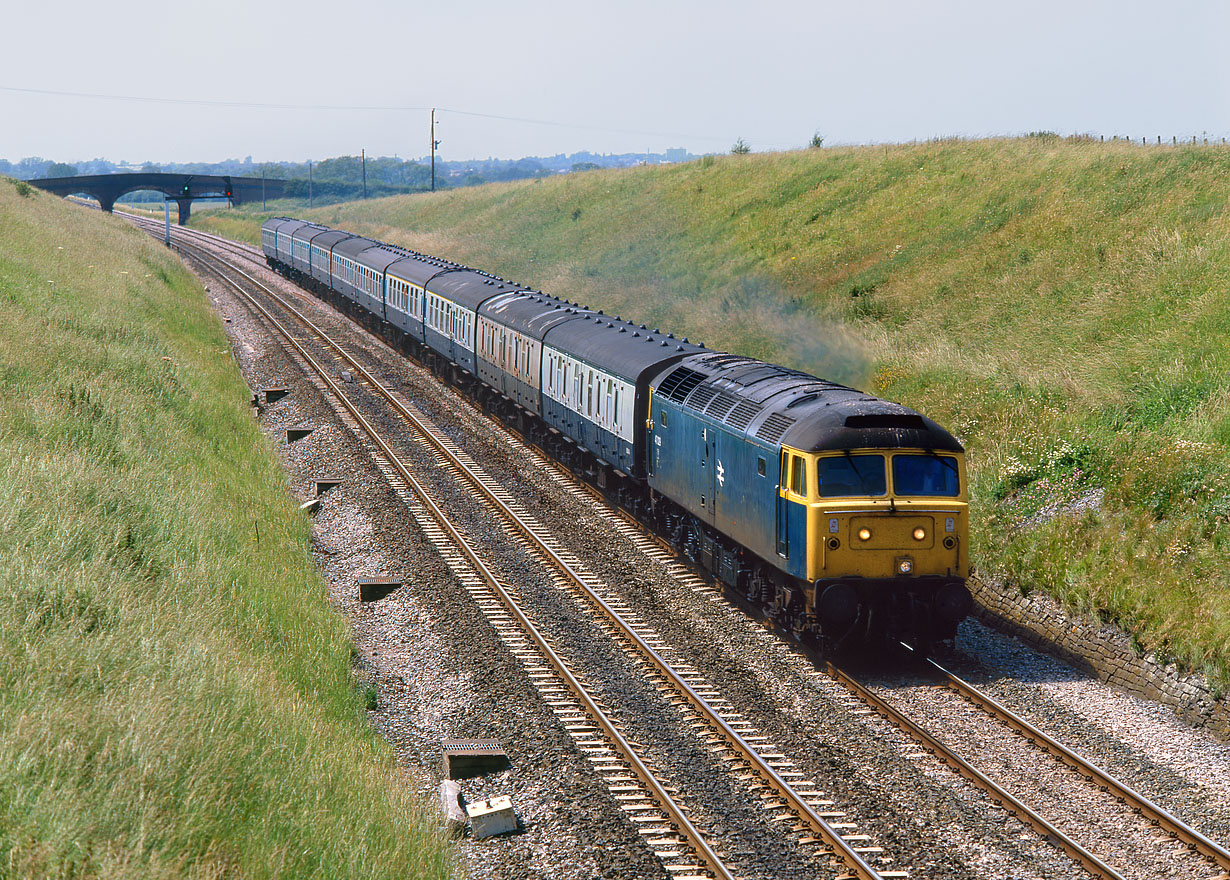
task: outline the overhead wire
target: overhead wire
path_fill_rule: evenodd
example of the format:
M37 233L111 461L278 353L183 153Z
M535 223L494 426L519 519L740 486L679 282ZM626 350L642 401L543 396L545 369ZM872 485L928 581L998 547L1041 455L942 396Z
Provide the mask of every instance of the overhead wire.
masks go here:
M497 114L451 108L403 105L368 105L298 104L271 102L228 101L175 97L125 95L19 87L0 85L0 91L16 93L101 100L242 109L343 112L430 112L433 108L438 112L470 117L572 129L599 131L609 133L661 137L671 137L710 141L725 141L729 138L719 136L622 128L582 123L573 123Z

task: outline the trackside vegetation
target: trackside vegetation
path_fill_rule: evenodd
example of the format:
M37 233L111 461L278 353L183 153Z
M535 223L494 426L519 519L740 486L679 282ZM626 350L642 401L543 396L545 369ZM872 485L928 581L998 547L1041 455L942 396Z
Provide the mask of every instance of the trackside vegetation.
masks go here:
M1230 682L1230 347L1230 148L1147 147L1041 135L1026 138L710 157L682 165L584 173L551 179L332 206L312 212L288 204L277 209L469 263L572 299L729 350L759 356L859 385L917 408L954 429L969 447L974 508L972 556L980 576L1048 595L1130 633L1139 649L1207 674L1218 688ZM265 213L194 214L198 223L255 241Z
M222 327L199 284L168 250L122 222L0 178L0 732L0 877L129 878L449 877L459 873L432 815L413 800L388 748L370 729L354 677L348 624L331 605L309 554L309 525L291 498L274 450L247 411L249 392L236 370Z

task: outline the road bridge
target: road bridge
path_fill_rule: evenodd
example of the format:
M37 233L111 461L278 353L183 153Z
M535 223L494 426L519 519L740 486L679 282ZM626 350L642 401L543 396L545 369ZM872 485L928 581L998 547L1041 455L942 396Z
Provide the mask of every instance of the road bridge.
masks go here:
M147 172L34 179L28 182L32 185L61 196L84 195L97 199L103 210L110 212L118 199L128 193L141 190L158 191L177 202L179 214L178 223L183 226L189 219L192 198L226 198L235 205L267 198L279 198L283 193L286 180L218 175Z

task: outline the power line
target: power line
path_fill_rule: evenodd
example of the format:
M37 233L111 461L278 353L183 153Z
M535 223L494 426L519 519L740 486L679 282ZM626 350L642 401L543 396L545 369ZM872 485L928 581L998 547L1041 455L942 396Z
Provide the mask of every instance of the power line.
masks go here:
M4 86L0 86L0 91L51 96L143 103L247 109L307 111L400 112L430 112L431 107L400 105L361 105L299 104L233 101L110 94ZM435 108L440 112L463 116L579 130L588 130L619 134L713 141L727 141L727 137L623 128L512 116L447 108Z
M121 95L0 86L0 91L66 97L148 103L237 108L296 110L359 111L426 111L431 108L404 106L320 105L226 101L184 98L169 98L150 96Z

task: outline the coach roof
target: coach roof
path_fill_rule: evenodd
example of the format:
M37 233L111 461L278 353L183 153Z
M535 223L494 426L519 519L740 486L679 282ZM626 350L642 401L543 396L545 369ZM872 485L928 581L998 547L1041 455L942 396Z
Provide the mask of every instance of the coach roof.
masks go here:
M594 314L587 311L573 308L558 308L560 301L536 291L512 290L495 296L483 303L479 313L485 316L537 340L542 340L548 331L562 323L579 319L584 315Z
M424 285L429 293L434 293L468 309L475 310L484 301L497 294L525 288L494 276L464 267L443 268Z
M564 302L556 302L554 308L567 312L569 308L580 312L581 320L567 322L553 328L546 334L545 343L562 350L608 372L636 383L652 368L659 369L673 360L706 351L703 347L645 327L584 310Z

